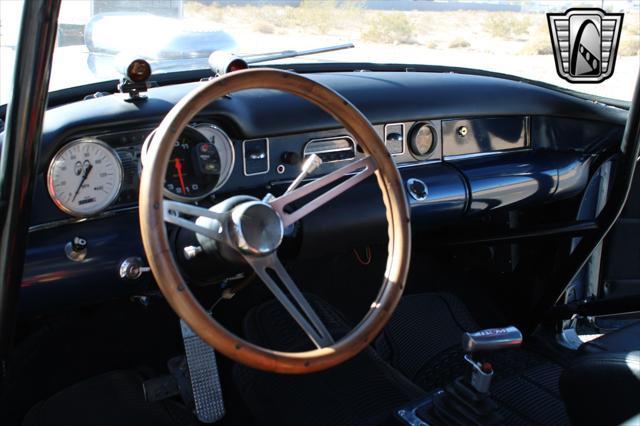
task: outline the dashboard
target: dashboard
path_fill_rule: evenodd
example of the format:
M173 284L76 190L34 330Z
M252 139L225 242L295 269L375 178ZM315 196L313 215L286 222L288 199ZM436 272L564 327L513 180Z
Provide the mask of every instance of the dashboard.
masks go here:
M371 121L401 172L412 213L412 226L417 232L451 226L487 212L524 208L578 196L587 185L596 155L620 141L627 112L533 85L493 77L439 73L401 72L340 72L308 75L345 96ZM129 294L149 284L150 273L132 279L121 274L124 262L133 259L146 266L140 238L137 211L139 178L149 141L164 115L199 82L151 88L147 101L133 105L116 94L73 103L50 109L45 116L42 150L34 197L23 285L23 300L31 312L58 305ZM365 155L356 142L330 115L294 96L269 90L248 90L215 101L201 112L176 141L164 181L165 197L208 207L234 194L264 195L281 193L298 174L303 160L314 153L324 161L308 178L324 175ZM318 255L326 251L376 242L373 229L384 239L384 211L375 179L369 179L303 220L294 235L300 255ZM81 260L69 254L80 250Z

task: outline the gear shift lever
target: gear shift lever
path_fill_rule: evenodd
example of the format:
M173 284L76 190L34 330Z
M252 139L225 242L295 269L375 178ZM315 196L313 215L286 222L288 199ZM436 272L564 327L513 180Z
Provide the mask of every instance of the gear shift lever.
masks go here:
M465 375L456 379L450 384L435 392L430 402L416 409L415 414L421 422L431 425L457 425L461 424L492 425L500 424L502 419L498 412L498 406L490 397L489 391L494 372L492 365L484 358L492 351L519 346L522 342L522 333L515 327L510 327L481 330L473 333L464 333L462 337L462 345L465 361L469 364L469 368Z
M522 343L522 334L516 327L512 326L501 328L497 328L481 330L473 333L464 333L462 337L462 344L464 352L474 354L472 353L486 352L518 346Z
M462 346L465 353L464 358L471 368L467 376L468 383L478 392L482 394L488 394L493 374L493 369L491 364L482 360L483 355L489 352L502 349L519 346L522 342L522 334L515 326L509 326L504 328L498 328L482 330L472 333L464 333L462 337Z

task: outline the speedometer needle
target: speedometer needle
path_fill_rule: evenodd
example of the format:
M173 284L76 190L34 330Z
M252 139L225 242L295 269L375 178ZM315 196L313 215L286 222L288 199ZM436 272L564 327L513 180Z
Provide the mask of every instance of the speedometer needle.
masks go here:
M74 201L87 178L89 174L93 167L90 163L86 168L83 175L79 185L73 196L72 201Z
M183 169L182 163L181 163L179 158L175 158L175 167L178 174L178 176L180 184L183 194L186 194L186 190L182 171Z

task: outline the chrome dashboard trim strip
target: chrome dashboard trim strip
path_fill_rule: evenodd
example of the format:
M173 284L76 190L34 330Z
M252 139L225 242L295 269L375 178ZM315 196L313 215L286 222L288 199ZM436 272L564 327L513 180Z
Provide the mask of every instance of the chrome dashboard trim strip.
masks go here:
M532 147L526 146L528 147L496 151L485 152L465 154L454 155L444 156L443 159L444 161L459 160L486 157L495 156L514 153L521 152L533 151Z
M396 164L396 167L400 169L405 168L417 167L420 166L432 164L441 163L444 161L438 157L437 159L433 159L420 161L405 163Z
M138 209L138 205L105 211L99 214L92 216L79 218L75 217L29 226L28 231L29 233L49 229L51 229L62 226L67 225L92 221L105 218L110 217L123 212L133 211Z

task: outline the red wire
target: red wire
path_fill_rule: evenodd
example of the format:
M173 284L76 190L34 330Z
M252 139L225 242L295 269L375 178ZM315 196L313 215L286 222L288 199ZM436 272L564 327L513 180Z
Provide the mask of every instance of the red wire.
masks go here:
M353 249L354 254L357 260L361 265L366 266L370 264L372 260L372 252L370 246L365 247L365 253L366 259L364 260L361 258L357 250Z

